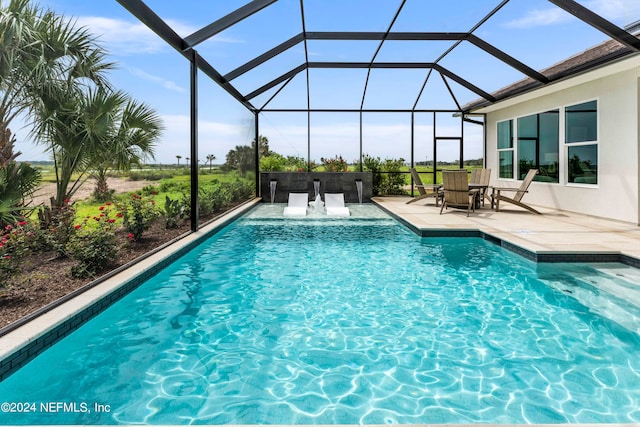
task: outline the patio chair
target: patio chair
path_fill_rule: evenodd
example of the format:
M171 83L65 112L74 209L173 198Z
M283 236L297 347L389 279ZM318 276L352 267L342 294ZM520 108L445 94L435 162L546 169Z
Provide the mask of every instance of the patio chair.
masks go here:
M344 193L325 193L325 206L326 212L328 216L333 216L346 217L350 216L350 212L349 208L345 206L344 197Z
M486 169L472 169L470 179L470 186L479 188L479 201L481 201L483 207L485 203L484 198L491 198L487 193L490 181L491 169Z
M288 205L284 209L283 215L286 217L302 217L307 215L307 209L309 198L308 193L289 193L288 198Z
M422 182L420 177L415 167L410 169L411 174L414 184L420 194L406 202L406 205L426 198L433 197L435 198L436 206L439 206L439 201L443 194L439 190L437 185L425 186ZM427 192L427 188L433 191Z
M444 208L452 207L466 209L468 217L471 210L475 211L475 199L480 191L476 189L470 190L466 170L445 170L442 172L443 180L443 201L440 213L441 215Z
M493 208L495 202L495 210L498 211L500 201L509 202L537 214L541 214L540 212L525 203L521 202L524 194L528 192L528 188L533 180L538 171L537 169L530 169L526 175L522 183L519 188L499 187L492 187L491 204ZM509 197L502 194L503 192L507 192L509 191L515 191L516 193L513 197Z

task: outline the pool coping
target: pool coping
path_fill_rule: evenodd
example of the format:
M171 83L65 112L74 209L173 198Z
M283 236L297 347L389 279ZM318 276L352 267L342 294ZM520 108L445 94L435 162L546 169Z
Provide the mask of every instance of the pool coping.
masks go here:
M524 258L537 263L611 262L618 262L636 268L640 268L640 259L623 253L619 251L562 251L532 250L511 242L506 237L499 237L478 227L456 228L425 228L417 226L399 214L390 209L380 202L373 199L371 202L419 236L428 238L447 237L472 237L481 238L519 255Z
M0 330L0 382L58 341L74 331L88 320L94 317L160 271L166 266L202 242L204 238L210 237L261 202L260 198L254 198L235 207L209 222L197 231L186 233L160 246L156 249L87 284L75 291L12 323Z

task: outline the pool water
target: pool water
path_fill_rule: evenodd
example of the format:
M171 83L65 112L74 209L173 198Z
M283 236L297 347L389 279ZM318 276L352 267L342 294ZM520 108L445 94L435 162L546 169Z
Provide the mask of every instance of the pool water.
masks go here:
M0 401L37 403L36 411L21 414L0 412L0 424L358 424L417 423L640 423L640 310L626 296L639 294L631 283L637 271L620 264L537 265L479 238L421 238L373 207L373 215L362 214L346 219L309 218L286 220L274 216L274 206L262 206L216 234L1 383ZM39 405L54 402L74 403L56 412L44 412Z

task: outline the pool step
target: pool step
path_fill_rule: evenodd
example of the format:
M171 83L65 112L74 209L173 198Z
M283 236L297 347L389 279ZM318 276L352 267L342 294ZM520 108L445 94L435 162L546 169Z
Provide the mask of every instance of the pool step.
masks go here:
M630 330L640 334L640 270L620 264L612 263L591 264L592 270L585 270L583 265L574 266L568 263L563 269L563 273L570 280L558 280L557 276L543 281L549 285L571 296L596 313L613 321Z

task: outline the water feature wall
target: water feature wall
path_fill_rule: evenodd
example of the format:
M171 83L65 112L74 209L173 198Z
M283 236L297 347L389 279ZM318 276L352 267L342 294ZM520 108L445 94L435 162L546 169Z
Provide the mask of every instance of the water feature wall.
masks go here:
M314 200L318 191L324 201L324 193L344 193L345 203L369 203L372 196L372 172L261 172L261 195L264 202L287 203L289 192L307 192L310 200ZM275 186L276 190L272 200L271 196L271 189ZM274 180L278 184L271 184Z

